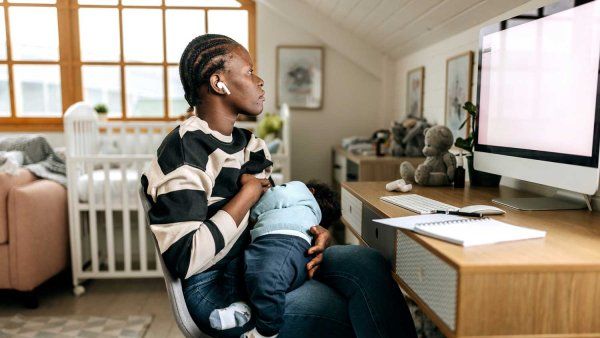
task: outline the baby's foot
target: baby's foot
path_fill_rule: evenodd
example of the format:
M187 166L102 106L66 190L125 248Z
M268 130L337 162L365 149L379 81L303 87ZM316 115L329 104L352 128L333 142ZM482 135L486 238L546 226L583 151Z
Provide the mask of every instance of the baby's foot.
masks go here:
M236 302L225 308L213 310L209 316L209 320L211 327L217 330L224 330L236 327L241 327L249 321L251 317L251 311L249 307L246 303L242 302Z
M277 334L276 334L272 336L265 336L261 335L255 328L245 333L240 336L240 338L275 338L279 335Z

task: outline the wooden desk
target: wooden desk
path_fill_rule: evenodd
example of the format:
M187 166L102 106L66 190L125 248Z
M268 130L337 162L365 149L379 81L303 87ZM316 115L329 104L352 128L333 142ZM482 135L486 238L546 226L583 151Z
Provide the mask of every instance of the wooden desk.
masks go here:
M380 196L393 194L384 190L385 182L347 182L342 185L342 221L362 242L378 249L393 263L394 276L401 287L435 323L447 337L501 336L508 337L600 337L600 213L587 211L519 211L505 208L506 215L493 217L509 223L547 231L545 238L465 248L442 241L372 222L372 218L408 216L414 213L379 200ZM455 189L451 187L431 188L416 186L412 192L459 207L474 204L490 204L493 197L522 197L528 194L505 187L489 188Z

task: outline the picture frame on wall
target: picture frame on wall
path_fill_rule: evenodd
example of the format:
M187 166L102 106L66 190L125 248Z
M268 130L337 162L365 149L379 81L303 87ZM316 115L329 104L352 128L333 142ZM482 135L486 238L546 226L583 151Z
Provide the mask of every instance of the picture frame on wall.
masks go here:
M317 46L278 46L276 58L276 103L279 108L282 103L287 103L290 108L301 109L320 110L323 105L323 78L324 80L323 58L324 52L323 47Z
M407 83L406 106L406 112L408 116L417 117L422 117L423 113L423 103L424 85L425 67L422 66L408 71L407 76Z
M471 100L472 92L473 56L473 52L469 51L449 58L446 62L445 124L452 132L455 139L459 137L465 138L469 135L471 126L468 119L465 126L462 130L460 127L467 117L467 112L462 108L464 103Z

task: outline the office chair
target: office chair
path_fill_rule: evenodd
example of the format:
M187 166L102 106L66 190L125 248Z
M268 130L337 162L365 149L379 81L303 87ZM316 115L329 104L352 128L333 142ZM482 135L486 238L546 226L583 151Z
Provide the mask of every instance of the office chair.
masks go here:
M183 293L181 280L172 276L167 268L160 252L156 238L153 233L154 243L156 248L162 269L169 300L171 305L171 309L175 318L177 324L181 332L188 338L211 338L202 332L197 326L190 315L186 305ZM146 220L146 226L149 227L150 223L148 216L148 211L150 208L150 204L147 199L144 191L142 187L139 187L139 193L140 199L143 207Z

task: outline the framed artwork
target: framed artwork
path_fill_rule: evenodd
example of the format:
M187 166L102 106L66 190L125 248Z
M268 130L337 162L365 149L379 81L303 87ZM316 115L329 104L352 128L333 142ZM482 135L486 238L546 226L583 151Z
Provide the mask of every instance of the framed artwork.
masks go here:
M409 116L418 117L422 117L423 111L424 77L425 67L420 67L415 69L411 70L407 73L407 84L406 107L406 112Z
M312 109L317 110L322 108L323 100L323 48L317 46L313 47L309 46L277 46L276 69L276 102L278 107L284 102L288 104L290 108L303 109Z
M454 138L461 137L466 138L470 131L470 124L469 121L461 131L459 128L467 116L467 112L462 107L465 102L471 100L472 80L473 54L472 50L468 52L449 58L446 63L446 84L445 107L445 125L453 132Z

